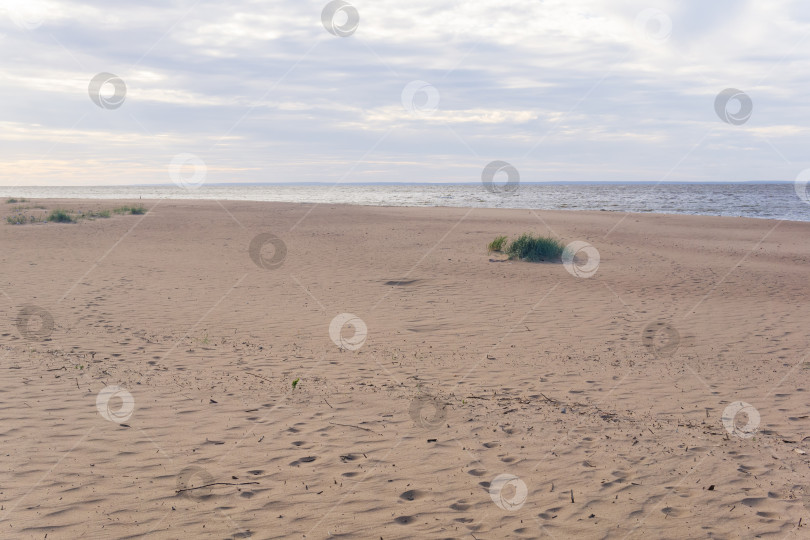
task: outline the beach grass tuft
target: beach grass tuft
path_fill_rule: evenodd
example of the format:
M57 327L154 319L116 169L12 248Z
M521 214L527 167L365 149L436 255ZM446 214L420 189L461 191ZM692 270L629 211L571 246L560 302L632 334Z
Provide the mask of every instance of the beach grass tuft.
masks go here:
M529 233L525 233L510 243L506 250L506 252L510 259L519 259L534 262L560 260L565 247L563 243L551 237L535 236Z
M125 206L118 207L112 210L117 214L128 214L141 215L146 213L146 209L143 205L133 206Z
M18 203L28 202L28 199L22 198L10 198L5 201L9 204Z
M55 209L48 215L47 221L51 222L68 223L75 223L76 221L72 215L68 211L61 209Z
M80 220L94 220L100 218L109 218L114 214L145 214L147 210L143 205L136 206L124 206L112 209L86 210L73 211L64 209L55 209L46 216L28 216L22 213L22 210L29 207L15 207L16 213L6 217L6 221L10 224L19 224L41 222L72 223L76 223ZM35 206L32 208L45 209L43 206Z
M25 214L22 210L18 210L17 213L7 216L6 219L7 223L14 225L20 225L30 223L44 223L47 217L41 214L37 215L29 215Z
M33 223L39 221L35 216L27 216L21 213L16 214L5 217L8 224L17 225L29 223Z
M488 252L502 252L507 240L507 236L497 236L493 241L489 243L488 248Z

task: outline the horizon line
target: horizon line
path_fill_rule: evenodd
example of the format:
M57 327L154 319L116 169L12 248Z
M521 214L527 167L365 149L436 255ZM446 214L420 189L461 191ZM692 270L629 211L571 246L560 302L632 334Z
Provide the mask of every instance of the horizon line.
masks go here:
M520 184L531 185L596 185L600 184L611 185L656 185L660 184L673 185L699 185L703 184L726 185L794 184L794 181L778 180L711 181L612 181L584 180L582 181L530 181L520 182ZM456 186L477 185L481 182L340 182L336 183L330 182L219 182L215 183L206 183L196 188L238 186L352 186L387 185ZM167 187L183 187L173 183L159 183L155 184L111 184L89 185L32 185L26 186L16 185L4 186L0 185L0 189L59 188L126 188Z

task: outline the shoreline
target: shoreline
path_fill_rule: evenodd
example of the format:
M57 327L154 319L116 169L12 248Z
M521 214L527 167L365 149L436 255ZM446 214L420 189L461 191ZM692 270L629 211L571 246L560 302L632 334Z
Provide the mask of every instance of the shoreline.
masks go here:
M810 223L810 219L802 220L752 216L731 216L711 214L676 213L654 212L637 212L620 210L564 209L560 208L552 209L501 207L469 206L417 205L412 206L404 205L362 204L340 202L309 202L265 201L234 199L199 199L173 198L151 199L116 198L26 198L27 203L6 203L0 200L0 211L4 203L7 208L13 205L32 203L48 203L72 205L113 204L131 204L136 203L145 204L149 203L158 204L167 202L178 203L182 202L190 204L209 203L237 203L281 205L289 205L305 207L328 206L337 206L353 208L421 209L474 210L489 210L502 211L556 213L607 214L623 214L634 217L638 216L685 217L735 219L791 223Z

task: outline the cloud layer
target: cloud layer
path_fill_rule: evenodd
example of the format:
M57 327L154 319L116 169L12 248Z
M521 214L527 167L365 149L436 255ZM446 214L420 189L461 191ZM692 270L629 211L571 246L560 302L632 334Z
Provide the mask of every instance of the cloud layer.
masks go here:
M73 185L170 183L169 166L178 154L194 154L205 164L207 182L477 182L486 163L503 159L518 168L523 181L708 181L793 180L807 165L800 150L810 134L808 101L810 6L797 0L696 2L607 0L578 1L352 1L360 22L346 38L331 34L321 21L326 2L274 2L239 0L228 4L200 1L147 1L134 4L25 0L10 0L0 21L2 116L0 120L0 182L4 185ZM739 125L722 121L715 110L715 97L726 88L737 88L751 98L753 114ZM87 88L98 73L115 74L127 88L123 102L115 100L112 80L92 100ZM339 27L346 23L344 8L332 21ZM733 116L740 104L733 99L725 110Z

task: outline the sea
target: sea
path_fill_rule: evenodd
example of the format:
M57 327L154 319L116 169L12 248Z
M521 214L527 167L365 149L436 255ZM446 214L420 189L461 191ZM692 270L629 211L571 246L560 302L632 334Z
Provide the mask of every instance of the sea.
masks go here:
M0 187L0 197L110 199L194 199L366 205L377 206L514 208L548 210L584 210L618 212L733 216L800 221L810 221L810 197L803 187L790 183L585 183L491 185L477 184L379 184L221 184L184 187L175 185L77 187L59 186L21 187Z

